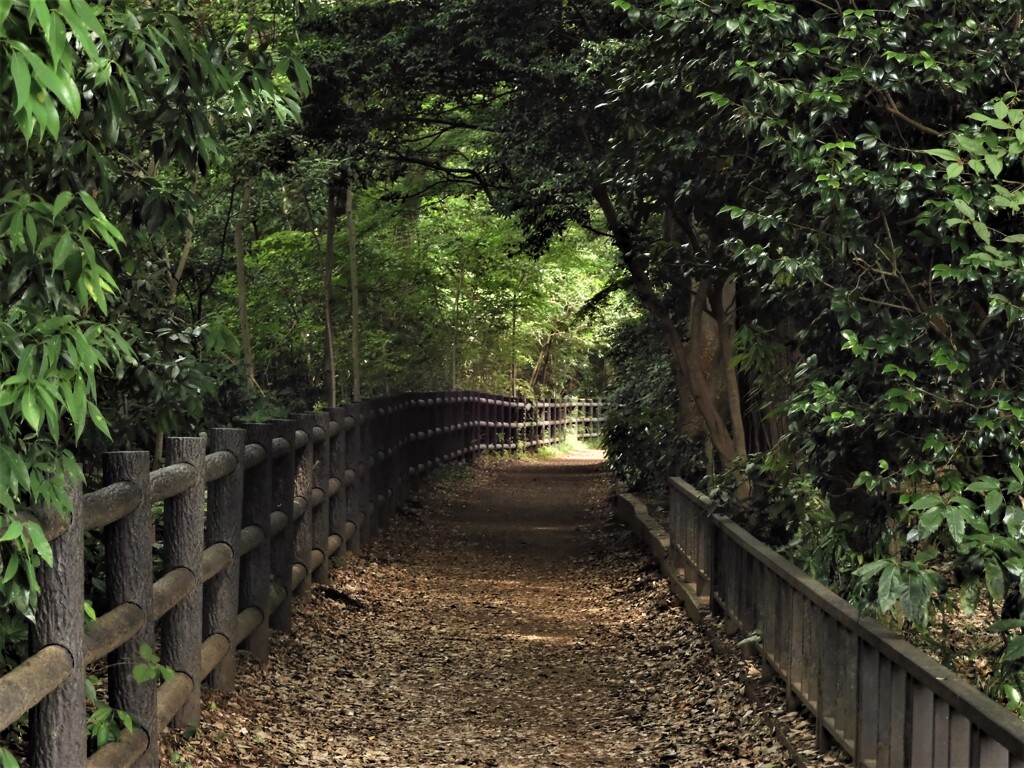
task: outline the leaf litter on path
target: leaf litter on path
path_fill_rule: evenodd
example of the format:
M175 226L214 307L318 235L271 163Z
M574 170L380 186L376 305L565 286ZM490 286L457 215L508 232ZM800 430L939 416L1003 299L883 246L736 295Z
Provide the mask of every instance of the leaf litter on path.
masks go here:
M242 656L235 693L204 692L203 720L194 736L165 735L162 751L164 765L219 766L336 766L405 768L462 766L581 768L639 766L790 766L795 762L772 730L779 719L805 766L841 765L842 757L815 753L813 727L796 715L786 715L778 689L760 682L757 671L730 643L716 643L676 605L652 561L613 518L609 509L610 479L599 469L600 453L584 451L546 460L485 461L426 486L407 514L398 513L366 556L353 556L294 610L294 635L273 634L271 659L264 665ZM743 692L757 689L757 707Z

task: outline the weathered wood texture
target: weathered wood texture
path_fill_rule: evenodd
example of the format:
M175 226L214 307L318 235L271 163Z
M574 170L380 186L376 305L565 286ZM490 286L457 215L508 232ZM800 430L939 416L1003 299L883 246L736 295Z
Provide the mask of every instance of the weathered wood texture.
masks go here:
M547 442L560 438L574 422L579 433L596 419L596 407L580 403L554 404L540 405L482 394L438 392L394 396L240 429L215 429L206 437L167 438L167 466L150 472L148 452L116 452L103 456L104 487L83 496L78 486L69 487L72 515L43 514L37 519L54 547L55 567L41 569L38 617L31 636L33 656L0 678L0 730L30 712L29 756L31 766L157 766L160 730L193 725L200 716L201 681L223 691L234 687L236 648L241 647L262 660L268 658L270 629L291 632L292 600L328 576L333 557L368 547L375 533L428 470L454 460L470 460L484 450L513 450L540 446L540 414L546 414ZM107 656L108 703L131 714L134 730L87 757L83 690L86 665ZM102 530L108 610L85 629L81 607L85 597L83 530ZM177 672L170 680L137 682L132 670L143 661L143 647L160 650L162 663ZM155 554L153 504L163 501L162 548ZM162 561L161 575L154 582L154 563Z
M223 636L230 646L236 630L239 594L240 556L244 475L245 431L240 429L214 429L211 434L210 449L212 453L225 452L232 457L231 468L227 474L209 484L204 542L208 551L219 543L225 544L231 557L226 567L205 583L203 598L203 637ZM226 652L221 662L215 666L208 679L209 685L218 690L232 690L235 682L235 653Z
M714 502L677 477L670 480L670 534L672 557L698 594L710 597L710 607L746 633L760 633L764 667L784 679L793 701L800 701L816 716L820 745L834 740L861 765L882 768L933 765L975 767L1024 768L1024 724L1015 716L905 640L860 612L724 516L714 513Z
M153 591L153 534L152 530L149 455L145 451L107 453L104 457L104 482L108 486L122 481L133 484L137 490L139 501L125 516L109 525L104 530L108 601L111 607L126 603L135 605L147 619L140 631L108 655L108 685L110 706L129 712L136 728L147 734L147 745L143 756L135 765L155 767L158 763L158 733L156 725L156 684L152 681L138 683L132 676L132 667L142 659L142 646L155 647L155 623L152 617ZM41 600L49 598L41 595Z

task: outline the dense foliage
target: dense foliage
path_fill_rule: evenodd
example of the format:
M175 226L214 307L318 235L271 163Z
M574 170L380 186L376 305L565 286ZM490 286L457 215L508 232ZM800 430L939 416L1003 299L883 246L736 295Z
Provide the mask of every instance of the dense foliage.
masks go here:
M404 6L368 1L325 10L308 28L328 42L312 67L334 106L313 99L324 122L343 126L352 154L379 168L427 167L450 182L480 188L498 210L515 213L536 245L571 222L605 232L616 247L631 291L656 325L669 353L668 370L652 356L648 380L673 381L679 433L705 435L715 450L710 489L818 576L908 627L925 628L956 599L968 615L982 602L1004 615L1003 631L1020 626L1016 584L1024 567L1021 513L1019 335L1021 283L1021 198L1020 12L1004 3L911 0L872 10L850 4L764 0L630 2L558 4L461 0ZM998 680L1014 681L1024 639L1011 633L1006 646L986 649L1000 657ZM619 365L636 371L648 355L623 333ZM650 453L625 466L624 477L641 478ZM475 151L451 151L454 136Z
M926 632L937 618L984 609L1002 618L983 652L996 661L990 685L1011 702L1021 689L1024 547L1022 323L1024 154L1021 11L999 0L900 0L877 10L815 0L585 0L568 4L520 0L365 0L301 9L284 2L131 8L121 2L0 2L0 230L0 372L0 601L10 615L32 616L35 568L50 556L37 525L9 522L25 506L63 505L62 478L104 446L160 448L162 435L242 418L265 419L345 397L412 389L471 388L526 394L595 394L613 372L608 440L611 464L628 483L650 485L664 471L684 471L815 575L910 631ZM17 644L21 624L0 622L0 653Z

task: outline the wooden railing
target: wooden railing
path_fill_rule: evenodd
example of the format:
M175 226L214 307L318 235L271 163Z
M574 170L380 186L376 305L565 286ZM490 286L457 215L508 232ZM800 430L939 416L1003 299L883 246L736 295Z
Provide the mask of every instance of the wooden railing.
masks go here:
M885 768L926 766L1024 768L1024 723L955 674L877 622L858 613L856 609L722 515L714 514L712 501L679 478L670 479L670 535L672 554L699 596L707 597L712 611L725 615L746 633L759 633L764 662L785 681L789 692L814 714L822 743L831 737L861 765Z
M214 429L209 436L167 439L166 466L151 472L148 452L116 452L103 456L104 487L85 494L76 486L68 487L73 511L69 518L46 512L37 517L53 547L54 567L39 570L39 606L30 636L31 657L0 678L0 731L29 712L28 759L32 766L156 766L160 732L169 725L184 726L199 721L202 681L223 691L234 687L236 649L243 649L260 660L268 658L270 630L291 631L292 602L328 577L335 554L363 549L423 473L447 462L469 459L485 451L529 449L561 441L571 428L593 437L601 420L599 403L537 403L476 393L422 393L389 397L241 429ZM87 757L85 685L87 666L106 659L108 704L131 715L134 729ZM102 531L107 610L86 628L82 615L86 575L83 536L86 530ZM132 673L144 645L159 649L161 662L176 673L165 682L138 682ZM154 573L154 529L162 528L159 575Z

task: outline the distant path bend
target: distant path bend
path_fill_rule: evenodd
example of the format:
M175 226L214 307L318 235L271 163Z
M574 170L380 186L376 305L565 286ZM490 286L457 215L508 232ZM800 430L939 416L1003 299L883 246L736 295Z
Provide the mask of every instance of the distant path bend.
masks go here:
M788 766L786 754L739 691L748 671L712 654L707 640L671 601L664 583L608 511L609 484L595 451L576 451L551 460L483 461L462 477L442 481L394 519L367 557L351 557L346 567L334 571L331 587L360 604L351 605L320 590L297 608L294 636L274 636L271 661L263 668L249 660L240 665L237 693L212 696L197 737L176 746L164 744L164 756L201 768L208 766L488 766L518 768L621 766Z

